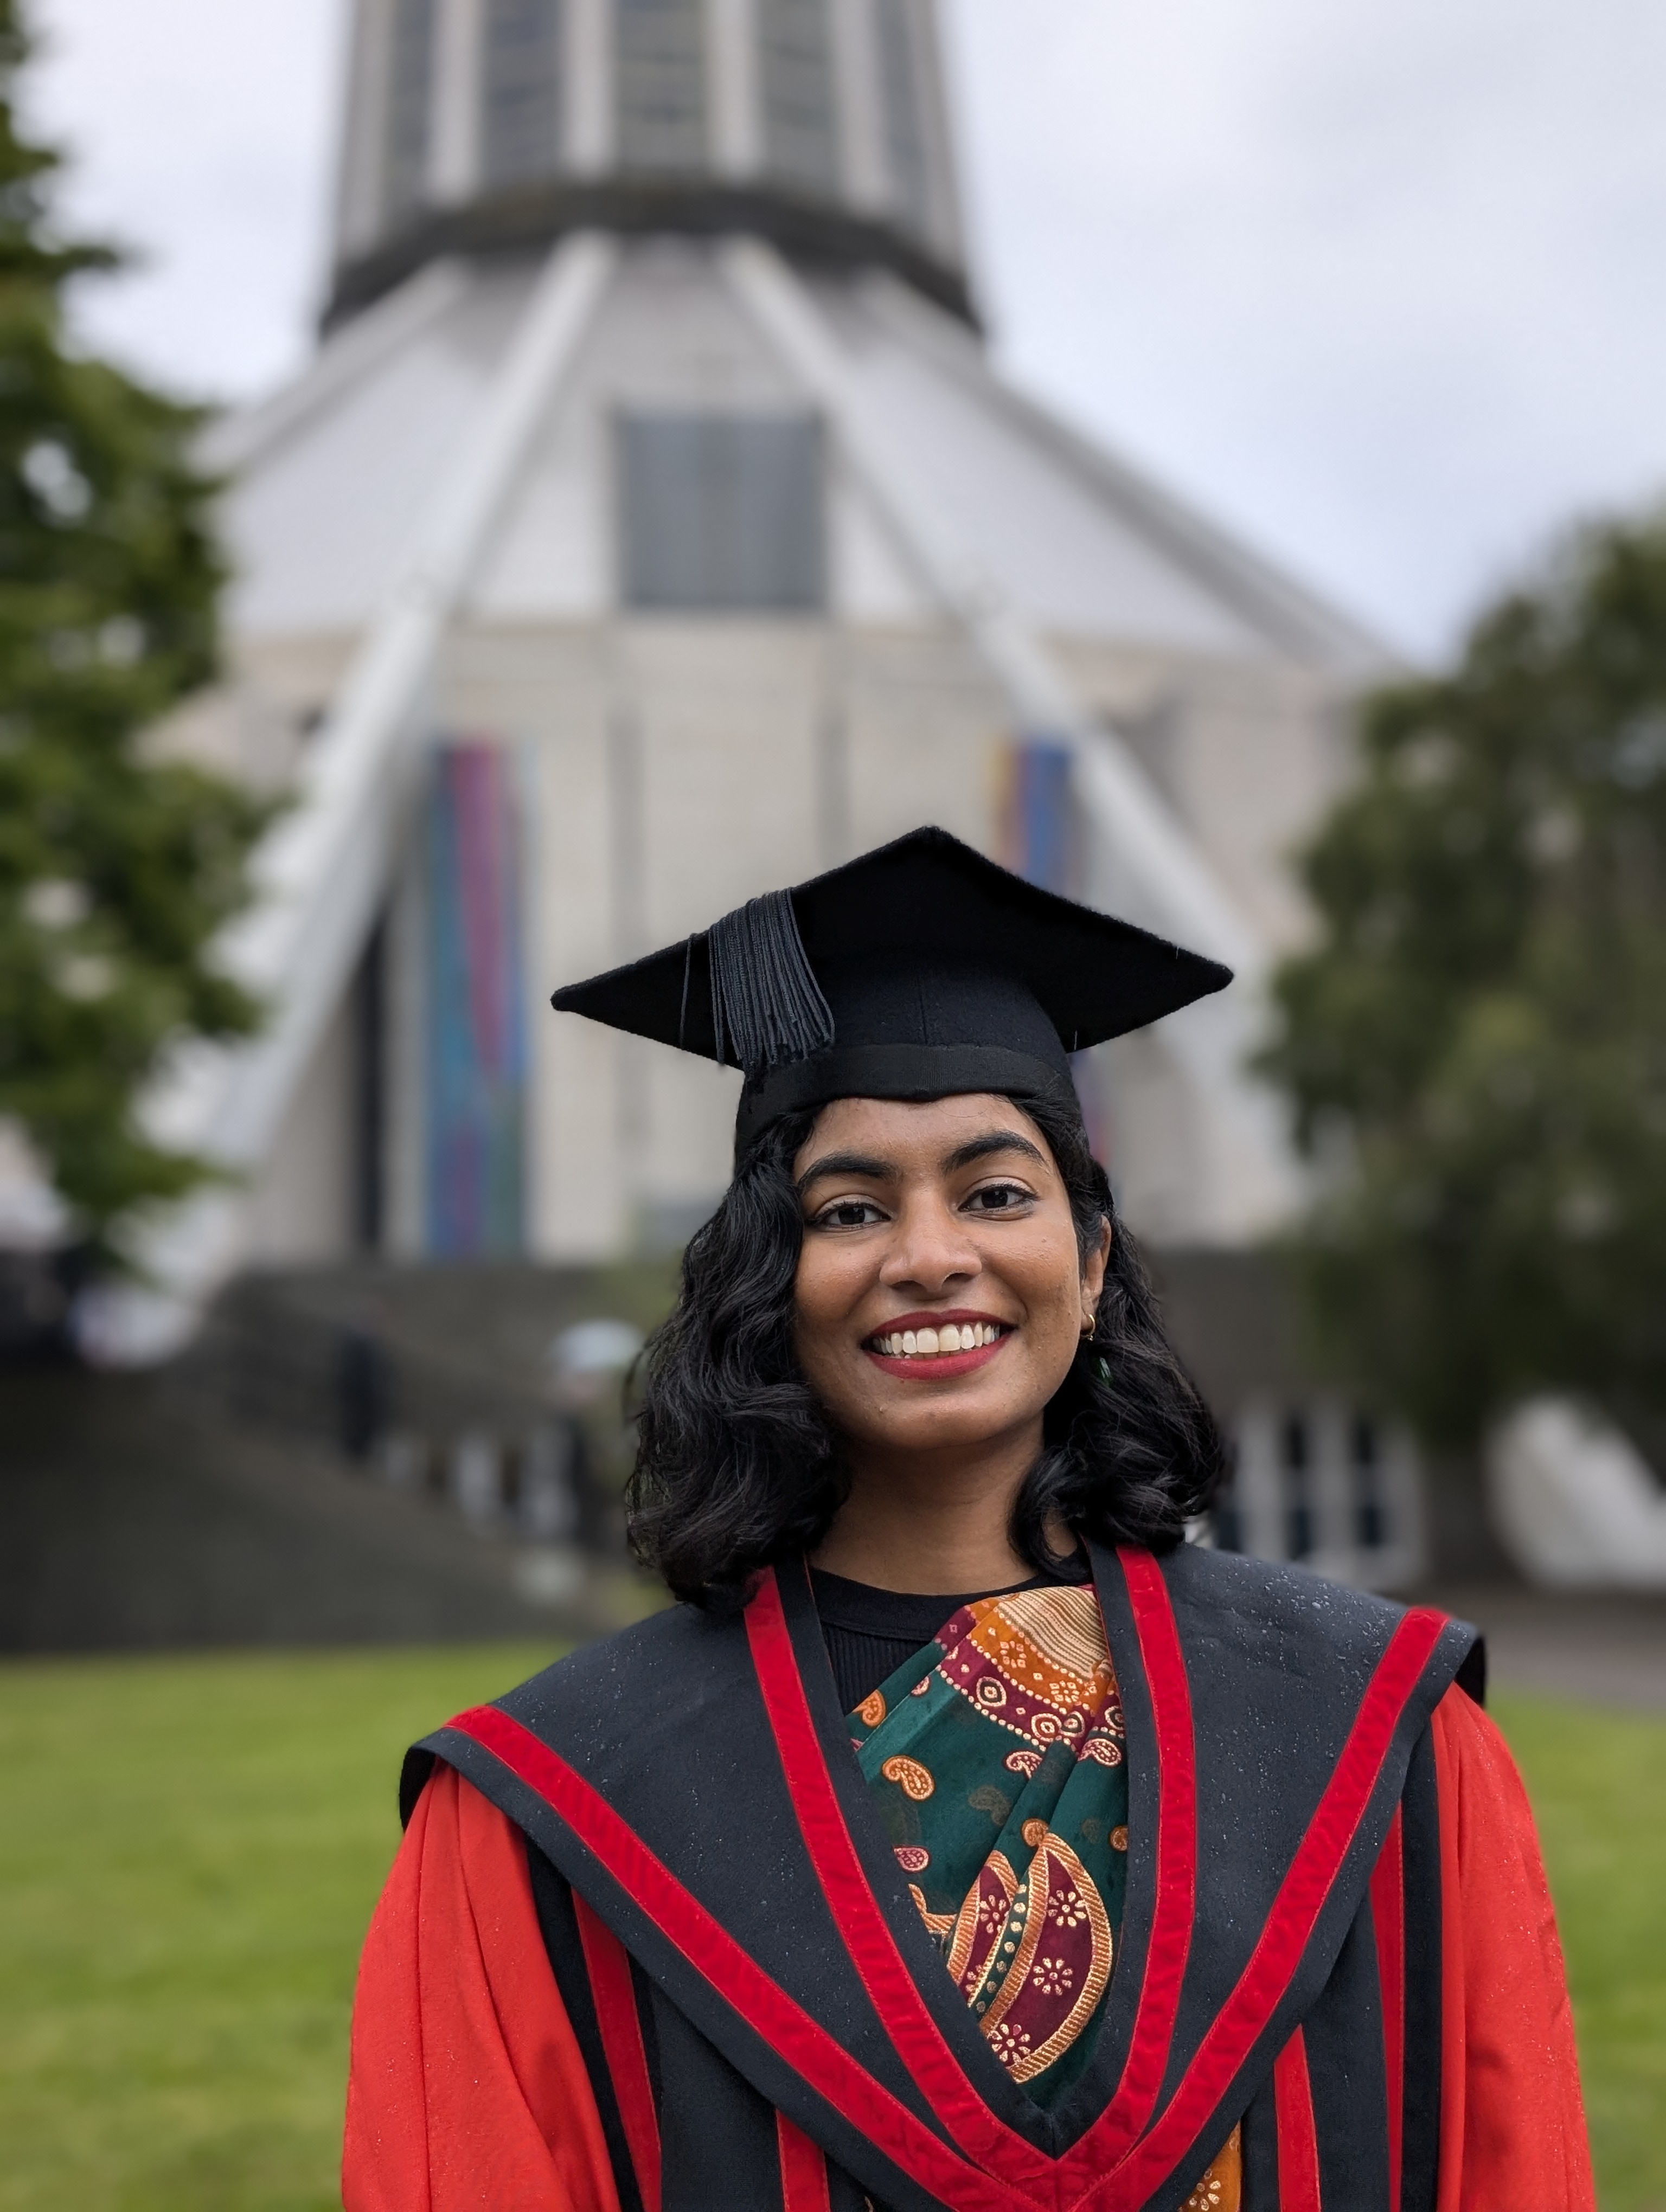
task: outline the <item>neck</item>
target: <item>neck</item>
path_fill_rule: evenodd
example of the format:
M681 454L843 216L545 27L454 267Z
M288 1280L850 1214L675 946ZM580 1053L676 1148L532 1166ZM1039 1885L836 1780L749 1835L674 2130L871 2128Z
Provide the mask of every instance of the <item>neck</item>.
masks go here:
M1027 1579L1035 1571L1012 1547L1009 1533L1013 1501L1043 1446L1039 1420L1018 1435L938 1453L887 1453L863 1449L852 1451L850 1494L812 1561L818 1567L875 1588L923 1595L958 1595L999 1588ZM1049 1532L1055 1548L1067 1547L1061 1529Z

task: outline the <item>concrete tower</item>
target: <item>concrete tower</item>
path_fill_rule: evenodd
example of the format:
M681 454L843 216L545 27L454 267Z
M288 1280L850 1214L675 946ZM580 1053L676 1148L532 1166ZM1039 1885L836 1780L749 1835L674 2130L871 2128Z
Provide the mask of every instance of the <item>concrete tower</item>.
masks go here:
M625 235L754 234L827 266L891 269L954 313L968 313L959 210L930 0L357 0L337 219L331 320L370 302L441 253L538 250L563 232L590 226Z
M233 681L185 718L171 739L295 795L259 858L260 903L226 951L273 1009L252 1046L192 1057L152 1103L157 1127L221 1159L243 1179L159 1226L151 1260L168 1297L123 1325L167 1335L235 1266L376 1251L415 1261L496 1253L589 1260L676 1239L709 1206L726 1178L735 1076L544 1012L550 988L696 927L749 896L933 819L1031 873L1230 961L1233 990L1085 1064L1083 1093L1133 1222L1161 1242L1219 1248L1252 1238L1291 1201L1294 1175L1274 1112L1242 1074L1268 962L1303 925L1285 857L1343 773L1335 707L1378 658L1347 620L1000 381L988 361L972 301L931 0L356 0L331 296L317 357L291 387L217 434L234 562Z

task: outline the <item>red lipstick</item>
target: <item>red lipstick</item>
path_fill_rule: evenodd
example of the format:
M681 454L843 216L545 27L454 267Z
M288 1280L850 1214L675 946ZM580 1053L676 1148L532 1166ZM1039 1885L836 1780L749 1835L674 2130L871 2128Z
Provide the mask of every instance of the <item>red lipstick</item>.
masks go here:
M997 1355L1015 1328L1013 1324L986 1312L964 1309L915 1312L891 1317L871 1334L861 1348L886 1373L901 1378L922 1381L954 1379L980 1368ZM891 1353L877 1349L875 1345L894 1335L930 1328L937 1331L949 1325L982 1324L1000 1331L992 1340L961 1352L912 1356Z

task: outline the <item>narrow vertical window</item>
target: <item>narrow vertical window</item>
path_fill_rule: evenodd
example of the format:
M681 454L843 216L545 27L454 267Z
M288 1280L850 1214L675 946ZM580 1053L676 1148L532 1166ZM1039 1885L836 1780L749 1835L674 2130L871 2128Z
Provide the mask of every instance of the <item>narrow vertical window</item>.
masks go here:
M881 102L887 162L896 210L908 227L923 231L929 226L930 198L921 73L918 64L910 0L879 0L878 21Z
M509 754L490 743L447 744L436 756L428 804L427 1153L427 1244L435 1257L511 1255L522 1249L525 1078L517 811Z
M426 199L435 58L436 0L395 0L391 20L386 146L386 206L387 216L395 221L416 210Z
M559 155L562 84L562 0L486 0L483 15L481 175L488 186L547 176L556 168Z
M702 0L616 0L616 64L619 158L623 167L645 171L684 172L704 167L707 158L706 60Z
M766 167L774 175L822 190L831 190L837 178L834 82L826 0L758 0L758 24Z

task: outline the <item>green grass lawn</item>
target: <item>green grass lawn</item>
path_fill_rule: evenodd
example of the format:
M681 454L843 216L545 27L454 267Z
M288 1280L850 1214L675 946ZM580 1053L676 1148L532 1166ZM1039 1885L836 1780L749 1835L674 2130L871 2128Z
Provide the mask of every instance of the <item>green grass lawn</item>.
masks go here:
M335 2177L352 1973L362 1931L398 1838L392 1793L402 1747L451 1711L499 1691L550 1656L532 1648L498 1646L319 1656L251 1656L7 1665L0 1674L0 2212L322 2212L337 2204ZM1505 1696L1497 1705L1537 1801L1574 1978L1604 2212L1666 2212L1666 1889L1659 1873L1666 1815L1666 1723Z

